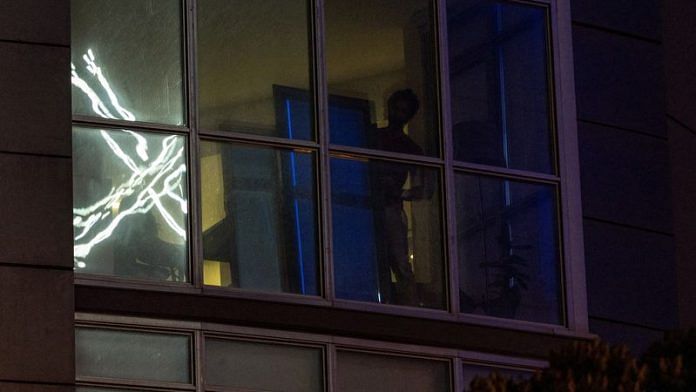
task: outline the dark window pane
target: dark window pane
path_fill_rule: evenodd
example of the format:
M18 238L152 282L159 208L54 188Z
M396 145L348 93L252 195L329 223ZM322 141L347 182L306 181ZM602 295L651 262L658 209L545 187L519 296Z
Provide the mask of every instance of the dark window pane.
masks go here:
M450 367L448 361L442 361L403 357L379 355L345 351L338 351L337 362L337 390L343 392L353 391L390 392L396 391L405 392L421 392L425 391L432 392L450 392Z
M294 392L324 391L323 370L323 354L321 349L296 346L216 339L206 339L206 384L251 390Z
M506 368L478 365L465 364L463 367L463 379L464 391L471 391L471 382L477 377L487 377L492 373L496 373L504 377L517 380L530 378L533 374L533 371L526 370Z
M198 60L200 125L203 129L235 131L294 139L313 139L312 109L310 95L310 67L308 21L307 13L309 6L305 0L199 0L198 5Z
M439 151L437 91L433 20L431 2L426 0L391 0L385 1L363 0L327 0L325 9L326 29L326 54L329 90L331 94L329 101L330 143L415 154L437 156ZM340 112L346 108L353 111L357 110L355 121L346 122ZM400 90L391 101L388 97ZM412 90L411 94L404 92L408 89Z
M188 208L185 138L181 136L123 130L73 128L73 199L74 259L77 272L169 281L186 281L188 276L187 260Z
M381 160L345 159L334 157L331 161L332 212L333 230L333 252L336 293L338 298L391 304L437 308L445 308L444 279L442 247L439 170L433 168Z
M473 175L456 174L456 193L460 270L460 287L461 311L468 313L480 313L492 316L558 324L562 323L559 270L560 266L560 253L558 239L557 202L555 187L551 185L534 184Z
M182 23L181 2L177 0L146 1L142 0L72 0L71 38L72 66L72 89L73 113L79 115L180 125L184 123L184 109Z
M455 160L547 173L554 172L549 101L550 87L548 78L549 66L547 27L548 21L545 8L499 1L459 0L447 0L450 86Z
M245 288L257 290L315 295L320 294L317 235L315 158L313 152L210 142L201 142L202 223L204 258L204 280L207 285Z
M76 376L110 378L149 381L156 381L186 383L191 383L190 337L185 335L176 335L90 328L76 328Z

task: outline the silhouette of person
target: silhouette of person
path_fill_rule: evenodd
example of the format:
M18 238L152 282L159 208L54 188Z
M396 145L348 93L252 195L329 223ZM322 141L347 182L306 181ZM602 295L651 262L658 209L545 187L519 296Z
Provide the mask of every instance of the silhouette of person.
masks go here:
M379 286L381 302L405 305L417 305L415 277L409 259L408 232L408 220L403 208L403 202L425 198L424 186L421 181L421 174L411 165L386 161L374 161L371 175L377 228ZM404 89L392 93L387 103L388 126L384 128L377 128L373 137L374 148L399 153L423 155L423 149L404 133L404 128L417 112L420 106L418 98L412 90ZM410 184L409 189L403 190L410 175ZM392 273L396 280L392 284Z

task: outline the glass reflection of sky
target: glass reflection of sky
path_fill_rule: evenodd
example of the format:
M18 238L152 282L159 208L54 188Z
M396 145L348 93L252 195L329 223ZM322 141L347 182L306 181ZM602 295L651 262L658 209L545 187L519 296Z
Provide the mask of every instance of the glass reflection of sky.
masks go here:
M117 142L112 136L114 131L99 130L104 143L113 154L112 160L119 160L127 170L128 175L126 180L112 187L110 191L88 206L73 206L74 244L74 260L76 268L83 268L87 266L85 261L95 246L109 239L120 225L125 225L129 217L140 214L148 214L154 207L170 231L185 242L187 236L185 220L174 218L186 214L188 210L185 173L186 173L185 153L183 137L175 136L152 138L162 146L152 146L144 135L128 130L115 131L125 133L131 137L130 143ZM81 77L75 64L71 64L71 83L89 98L93 112L101 118L135 121L135 116L128 110L120 105L119 100L99 66L91 49L83 57L88 80ZM172 211L165 206L176 205L181 211ZM159 151L155 156L151 156L150 151ZM124 200L129 200L129 205L122 205Z

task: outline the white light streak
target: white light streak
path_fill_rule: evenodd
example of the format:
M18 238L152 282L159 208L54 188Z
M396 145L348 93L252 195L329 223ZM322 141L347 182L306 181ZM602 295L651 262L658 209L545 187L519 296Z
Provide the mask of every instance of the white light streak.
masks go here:
M89 206L73 208L73 225L75 229L74 260L76 268L86 268L87 264L85 260L97 245L111 238L116 230L123 224L128 224L128 217L140 214L149 214L154 207L161 217L165 226L181 239L186 240L185 215L188 210L188 203L184 192L186 188L185 177L186 170L184 149L181 145L181 138L173 135L164 138L156 137L157 143L150 144L147 138L142 134L129 130L100 130L100 136L115 158L124 164L120 169L129 177L110 189L108 193ZM79 75L75 65L71 64L71 83L90 99L92 111L101 118L135 121L135 116L128 110L120 105L118 98L97 63L96 57L90 48L83 57L86 71L95 78L98 86L109 99L105 102L88 82ZM115 137L120 131L131 137L124 140ZM167 209L165 200L178 206L175 210ZM152 160L149 153L154 150L160 150L159 154ZM115 117L114 112L121 118Z

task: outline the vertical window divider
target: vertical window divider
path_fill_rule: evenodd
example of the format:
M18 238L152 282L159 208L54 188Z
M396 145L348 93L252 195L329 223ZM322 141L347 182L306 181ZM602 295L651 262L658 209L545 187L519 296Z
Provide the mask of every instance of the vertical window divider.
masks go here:
M451 121L451 106L449 88L449 70L448 53L446 0L435 0L436 28L438 55L440 114L440 129L443 146L444 170L443 174L444 178L443 184L445 204L444 213L444 221L446 237L445 246L448 279L449 309L450 313L458 314L460 309L459 298L458 249L457 244L455 188L453 162L453 141Z
M468 386L464 385L463 364L461 357L454 357L451 362L453 367L452 372L452 383L451 383L453 391L465 391Z
M310 0L311 8L312 45L311 50L313 61L313 71L315 114L314 113L316 136L319 143L318 176L319 186L321 218L322 270L323 296L333 304L335 298L333 264L331 205L330 193L331 189L330 182L329 124L328 119L328 90L326 72L324 13L324 0Z
M205 352L204 335L201 329L194 330L194 338L193 342L194 352L193 358L194 362L194 379L196 390L198 392L203 392L205 379L204 378L204 370Z
M190 209L190 228L189 241L191 249L190 254L190 265L193 285L197 288L203 288L203 260L202 237L200 221L202 207L200 202L201 198L201 188L199 180L201 173L199 153L198 126L198 90L196 72L196 0L185 0L186 60L187 93L189 136L188 145L190 193L189 197Z
M326 372L325 377L326 375L325 385L326 383L327 392L337 392L336 378L337 380L337 353L336 346L333 342L326 345L326 363L325 361Z
M569 329L581 334L589 333L585 271L585 264L583 238L583 220L582 213L577 123L576 110L571 17L569 0L562 0L550 3L551 42L552 50L555 103L558 168L561 214L560 225L562 229L561 238L563 258L562 273L562 284L566 324Z

